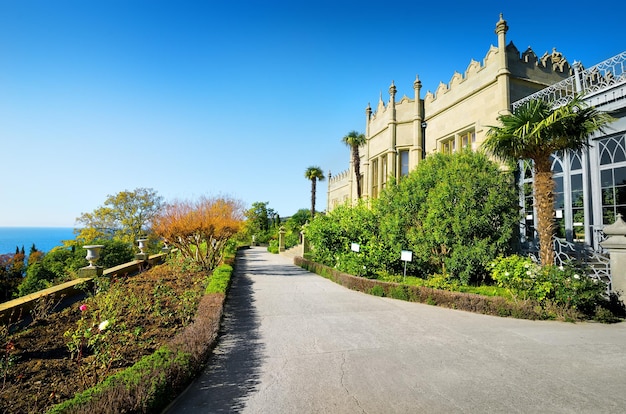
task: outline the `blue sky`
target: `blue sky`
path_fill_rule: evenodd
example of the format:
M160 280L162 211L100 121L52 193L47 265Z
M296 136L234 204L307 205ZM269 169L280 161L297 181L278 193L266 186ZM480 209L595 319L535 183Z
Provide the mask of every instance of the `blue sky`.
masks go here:
M108 195L141 187L153 188L168 201L226 194L248 204L264 200L283 217L310 206L310 182L304 178L304 169L313 164L337 174L348 167L349 153L340 138L352 129L364 131L366 104L376 105L382 90L385 101L390 83L394 79L399 97L412 94L412 83L418 73L425 93L450 80L455 71L463 73L472 58L481 62L490 46L497 43L494 27L502 12L510 28L506 38L522 50L530 45L539 56L555 47L571 62L577 60L589 67L626 50L623 19L626 14L626 3L616 1L607 7L577 6L570 2L566 8L542 1L511 2L483 1L468 8L466 2L451 1L428 4L416 1L267 1L0 0L0 226L74 226L77 217L102 205ZM317 208L325 209L327 185L318 185Z

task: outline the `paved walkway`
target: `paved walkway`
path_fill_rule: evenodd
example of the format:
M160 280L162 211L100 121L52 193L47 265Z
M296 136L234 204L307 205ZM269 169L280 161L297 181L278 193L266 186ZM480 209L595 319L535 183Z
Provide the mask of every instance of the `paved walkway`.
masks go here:
M267 253L263 248L252 248L238 258L237 271L227 304L223 334L205 372L170 407L166 413L512 413L622 413L626 411L626 324L570 323L519 320L481 315L367 295L349 290L292 265L291 258Z

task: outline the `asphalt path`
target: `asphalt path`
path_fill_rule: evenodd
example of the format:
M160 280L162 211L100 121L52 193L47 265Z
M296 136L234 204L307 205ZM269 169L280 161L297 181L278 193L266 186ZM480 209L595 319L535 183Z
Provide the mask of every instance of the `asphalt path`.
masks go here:
M222 335L204 373L167 409L167 413L533 413L626 413L626 324L572 323L521 320L494 317L372 296L347 289L293 265L290 257L269 254L264 248L251 248L238 256L233 283L226 305Z

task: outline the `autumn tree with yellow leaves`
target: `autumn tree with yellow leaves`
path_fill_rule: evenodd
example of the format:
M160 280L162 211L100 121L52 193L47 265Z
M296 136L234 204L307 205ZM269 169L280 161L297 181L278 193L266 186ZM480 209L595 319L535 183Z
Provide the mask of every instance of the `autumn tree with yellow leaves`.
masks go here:
M171 247L177 248L183 257L193 260L204 269L211 270L220 264L223 257L225 244L242 228L244 220L244 208L242 202L226 197L203 197L196 201L178 201L167 204L153 220L152 230L159 236L163 238Z

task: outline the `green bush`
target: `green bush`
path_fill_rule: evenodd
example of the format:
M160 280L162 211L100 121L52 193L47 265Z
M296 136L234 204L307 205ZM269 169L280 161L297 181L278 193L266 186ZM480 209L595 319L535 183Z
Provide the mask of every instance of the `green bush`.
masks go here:
M396 299L408 301L406 300L409 300L409 295L406 286L398 285L399 286L394 286L389 289L389 297Z
M372 257L370 243L373 244L378 237L378 229L374 212L362 202L353 207L343 205L339 206L329 213L324 215L317 215L306 228L306 236L313 247L313 256L317 262L346 271L350 271L360 275L367 274L372 274L379 265ZM354 242L360 246L360 252L352 252L351 247Z
M341 205L325 215L316 216L306 229L306 235L313 247L311 257L316 261L346 272L371 278L381 274L399 274L404 270L400 257L401 250L412 250L414 261L407 263L407 274L424 277L434 273L445 274L464 285L484 283L488 263L496 257L509 251L518 219L518 202L511 174L500 172L499 166L482 154L466 151L450 155L435 154L427 158L413 171L397 183L391 179L379 199L371 201L371 206L361 202L354 206ZM360 252L350 251L353 242L359 245Z
M17 292L18 298L34 292L45 289L53 285L55 274L47 270L42 263L32 263L27 268L25 276L17 288Z
M375 285L369 290L369 294L374 295L372 296L377 296L381 297L385 296L385 293L383 288L379 285Z
M531 298L539 300L544 300L549 292L550 286L541 281L540 274L542 268L528 257L524 257L517 255L512 255L507 257L500 257L492 261L490 265L491 277L498 285L507 289L512 293L514 297L518 297L522 299Z
M486 296L470 293L456 292L418 285L398 286L397 283L392 283L353 276L297 256L294 263L310 271L321 275L347 288L379 296L389 296L394 295L398 298L410 301L490 315L531 319L541 319L554 318L555 316L544 311L533 301L514 301L498 296Z
M425 276L434 273L448 274L463 284L478 284L484 280L488 263L499 255L509 251L518 219L517 196L511 173L500 172L499 166L480 153L464 151L450 155L434 154L428 157L413 171L397 183L389 184L375 205L381 228L380 233L385 239L389 247L397 249L401 247L413 251L413 261L408 265L409 273Z
M267 249L270 253L277 254L279 253L279 244L278 240L270 240L269 245Z
M588 316L593 316L597 311L598 306L608 306L608 300L606 296L606 285L596 279L587 276L584 268L570 264L563 266L557 266L551 265L542 267L535 263L530 258L517 255L512 255L507 257L501 257L491 262L491 276L499 286L507 288L514 297L536 300L544 305L549 302L555 305L575 309Z
M225 294L230 282L231 277L233 270L232 266L224 264L217 267L213 272L209 280L205 293L209 294L212 293L220 293Z

